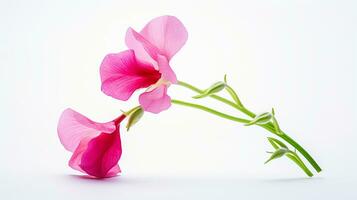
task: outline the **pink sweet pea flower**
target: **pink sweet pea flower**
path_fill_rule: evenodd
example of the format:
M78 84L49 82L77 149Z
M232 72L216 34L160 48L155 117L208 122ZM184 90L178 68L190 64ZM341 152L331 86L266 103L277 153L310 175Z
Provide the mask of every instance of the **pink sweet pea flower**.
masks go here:
M105 57L101 65L100 71L102 84L102 91L106 94L114 98L125 101L129 99L132 94L138 89L143 88L147 88L147 90L139 96L139 102L144 110L154 113L158 113L171 107L171 99L167 94L167 88L172 84L176 84L177 80L176 75L169 65L170 59L180 50L187 40L187 32L184 26L176 17L170 16L162 16L151 20L138 34L134 29L129 28L126 35L126 43L130 50L114 54L110 54Z
M126 116L122 115L113 121L105 123L98 123L91 120L77 112L71 109L66 109L60 117L57 129L59 138L64 147L69 151L74 152L69 162L69 166L74 169L82 172L97 178L103 178L116 176L117 174L121 172L118 163L122 153L120 134L120 123Z

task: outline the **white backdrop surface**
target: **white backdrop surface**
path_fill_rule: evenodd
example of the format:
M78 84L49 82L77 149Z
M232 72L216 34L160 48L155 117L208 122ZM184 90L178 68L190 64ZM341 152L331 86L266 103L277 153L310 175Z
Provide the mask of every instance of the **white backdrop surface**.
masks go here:
M274 199L278 196L293 199L356 199L357 161L356 157L357 81L357 3L353 1L314 0L298 1L289 0L251 1L184 1L135 0L125 1L2 1L0 3L0 156L0 199L204 199ZM265 138L269 134L257 127L247 127L187 108L175 106L158 115L146 114L141 122L129 132L122 135L123 153L120 163L123 173L120 177L98 181L84 178L66 165L71 154L65 151L57 139L56 127L59 115L65 108L70 107L97 121L108 121L117 116L121 109L127 109L138 102L136 97L129 102L120 102L105 95L100 91L99 64L107 53L125 50L124 38L126 30L129 26L139 30L152 18L166 14L177 16L185 25L189 33L189 40L171 63L179 79L203 87L223 78L223 74L228 74L228 80L237 90L242 100L248 107L257 112L269 111L274 106L282 128L303 145L316 159L323 168L323 172L312 179L308 178L287 159L282 159L263 165L268 155L264 152L271 149ZM193 93L175 86L168 92L173 97L189 100ZM209 100L200 101L238 116L235 111Z

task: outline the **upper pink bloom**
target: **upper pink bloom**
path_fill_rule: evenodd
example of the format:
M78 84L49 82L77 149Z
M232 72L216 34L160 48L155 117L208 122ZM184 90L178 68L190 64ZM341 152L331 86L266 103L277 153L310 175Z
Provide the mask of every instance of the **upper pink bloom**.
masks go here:
M66 109L60 117L57 129L60 140L64 147L69 151L74 152L69 162L69 166L76 170L78 170L89 175L99 178L111 177L116 175L121 172L118 163L122 153L120 134L120 122L125 118L125 114L112 121L105 123L98 123L91 120L77 112L71 109Z
M167 88L172 84L177 83L176 75L168 63L174 55L180 50L187 40L187 32L183 24L175 16L162 16L151 20L139 33L131 28L128 29L125 40L129 50L115 54L110 54L105 57L101 65L100 71L102 84L102 91L106 94L120 100L128 100L135 90L142 88L149 88L139 96L139 101L144 110L154 113L158 113L171 107L171 99L167 94Z

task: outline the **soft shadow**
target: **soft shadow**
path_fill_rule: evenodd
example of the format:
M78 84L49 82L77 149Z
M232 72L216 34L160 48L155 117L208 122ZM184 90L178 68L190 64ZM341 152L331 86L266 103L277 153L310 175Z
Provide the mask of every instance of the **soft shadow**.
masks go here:
M280 178L274 179L276 178L272 179L264 179L263 182L278 182L276 183L280 182L282 183L295 182L308 182L317 181L321 181L325 179L324 177L297 177L295 178Z
M105 185L108 184L114 184L135 186L163 184L167 186L182 185L180 184L191 185L207 185L234 184L238 184L266 183L304 183L311 182L322 181L326 178L321 177L317 177L309 178L305 177L287 178L255 179L257 178L221 177L184 177L156 176L134 176L119 175L115 177L98 179L87 175L60 175L66 181L76 182L82 184L95 184L100 183Z
M65 177L70 179L73 180L87 182L118 182L120 177L121 176L117 176L109 178L96 178L91 176L85 175L64 175Z
M106 178L101 178L99 179L91 176L85 175L75 175L71 174L73 175L61 175L62 179L63 178L67 181L82 183L87 184L94 184L99 183L104 184L102 183L109 184L117 184L134 185L151 183L157 181L157 179L150 178L146 177L130 177L119 175L114 177Z

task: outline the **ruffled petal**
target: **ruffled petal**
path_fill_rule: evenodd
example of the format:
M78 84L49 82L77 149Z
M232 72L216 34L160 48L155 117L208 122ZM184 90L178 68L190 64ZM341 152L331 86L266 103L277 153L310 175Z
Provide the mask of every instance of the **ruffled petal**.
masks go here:
M157 59L157 55L160 53L158 49L148 41L141 35L131 28L128 28L126 35L125 42L129 49L133 49L135 52L136 57L140 60L151 64L157 69L157 64L158 66L156 59Z
M168 109L171 105L171 99L167 94L167 87L166 85L162 85L149 92L145 92L139 96L139 100L140 104L144 110L149 112L156 113L156 114L160 112Z
M166 57L161 55L158 55L157 61L158 61L159 68L159 72L162 74L162 78L165 80L169 81L174 84L178 83L177 82L177 78L175 73L170 66L168 61Z
M153 19L144 27L140 33L146 40L159 49L160 53L165 56L170 60L182 47L186 43L188 36L187 30L186 29L180 20L173 16L162 16Z
M70 160L69 161L69 166L74 169L80 171L84 173L86 173L87 172L83 171L79 165L80 165L83 153L86 151L88 144L88 142L94 137L85 137L87 138L83 138L73 153Z
M98 135L102 132L107 133L112 133L116 128L114 122L102 123L95 122L91 120L79 113L69 108L64 110L59 120L57 130L59 138L64 147L69 151L73 152L79 144L83 138L94 137Z
M145 64L137 60L133 50L128 50L115 54L108 54L104 59L101 65L100 70L102 85L101 90L107 95L117 99L127 101L134 92L134 91L140 88L145 88L157 82L162 75L149 64Z
M116 165L109 170L106 176L107 177L111 177L115 176L119 173L121 173L121 170L118 164Z
M98 136L89 141L86 149L82 156L80 165L79 163L80 168L88 174L95 177L100 178L108 177L116 175L116 173L120 171L120 169L116 167L120 158L122 153L121 143L119 130L111 134L102 133Z

